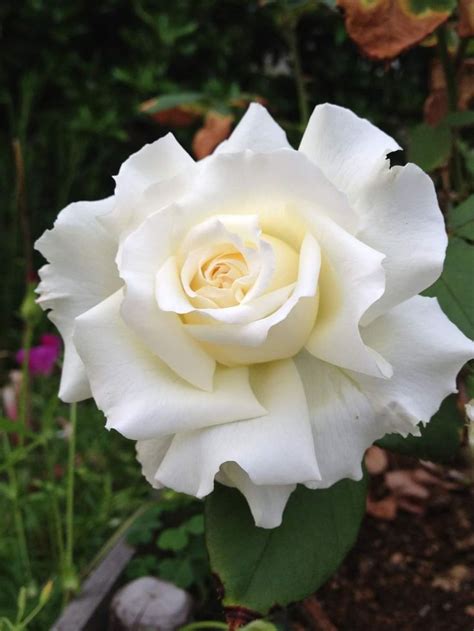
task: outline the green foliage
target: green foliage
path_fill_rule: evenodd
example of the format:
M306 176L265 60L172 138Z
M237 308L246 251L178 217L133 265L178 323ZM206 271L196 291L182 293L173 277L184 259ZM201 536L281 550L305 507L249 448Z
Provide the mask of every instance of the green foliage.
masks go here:
M425 171L430 172L439 167L446 165L450 157L452 145L450 128L446 125L440 125L435 127L422 123L411 130L408 156L410 161L414 162Z
M203 535L204 529L204 520L201 512L202 504L192 498L169 491L161 493L160 500L135 522L127 536L127 540L138 547L138 552L127 571L127 575L131 578L149 574L159 576L185 589L193 587L201 594L207 594L209 589L209 568Z
M457 408L456 395L451 395L444 400L440 408L427 425L419 425L421 433L419 437L410 435L405 438L398 434L389 434L380 440L376 444L391 451L418 458L435 462L448 463L454 460L459 454L461 446L462 429L464 421Z
M284 513L283 522L279 527L272 529L257 528L243 496L237 490L219 485L206 502L206 536L212 570L220 580L224 592L223 603L228 606L242 606L265 615L275 605L284 605L303 598L320 587L338 567L355 541L365 508L366 483L343 480L328 489L311 491L301 486L291 495Z
M474 291L472 291L472 272L474 268L474 247L459 237L452 237L449 241L443 273L436 283L424 293L428 296L435 296L438 300L442 309L451 320L470 338L474 339Z
M26 588L22 587L19 591L17 599L17 610L15 618L11 620L5 617L0 617L0 631L22 631L28 629L30 625L49 601L52 593L53 585L53 581L48 581L43 587L40 592L36 604L32 607L28 607L28 600L31 599L31 594L29 595Z
M412 11L416 14L422 14L427 11L450 12L454 10L457 4L457 0L409 0L409 5Z
M14 526L11 487L0 472L0 511L4 517L0 522L0 612L10 620L16 620L15 605L20 586L25 586L29 602L38 597L36 585L56 578L47 605L41 599L42 608L28 626L29 630L49 628L61 605L61 592L63 584L63 547L66 483L65 473L68 445L67 407L57 401L58 379L54 378L35 379L32 400L32 429L24 433L25 445L15 445L15 433L10 420L2 419L0 429L8 432L13 447L8 457L2 450L0 457L1 467L9 462L14 464L19 487L24 490L19 498L27 536L33 581L27 581L23 573ZM114 432L103 431L104 419L91 402L79 405L76 467L75 560L78 569L86 568L94 556L119 526L148 496L148 486L137 469L133 444Z
M458 206L451 211L448 218L448 228L457 236L474 242L474 195L472 195Z
M263 620L256 620L243 627L242 631L277 631L277 627L273 623Z

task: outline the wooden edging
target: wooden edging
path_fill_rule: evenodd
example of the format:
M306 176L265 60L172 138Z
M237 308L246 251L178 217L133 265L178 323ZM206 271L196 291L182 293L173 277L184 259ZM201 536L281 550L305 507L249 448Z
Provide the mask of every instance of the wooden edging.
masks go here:
M50 631L103 631L107 626L107 605L110 598L112 589L116 582L135 553L135 549L127 543L122 536L99 565L85 581L79 593L64 610Z

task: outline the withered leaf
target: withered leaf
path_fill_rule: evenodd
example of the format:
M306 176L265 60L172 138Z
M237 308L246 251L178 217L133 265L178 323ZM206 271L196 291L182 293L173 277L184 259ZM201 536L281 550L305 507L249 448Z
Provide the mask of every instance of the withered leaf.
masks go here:
M460 37L466 38L470 37L474 37L474 0L459 0L459 15L458 32Z
M204 126L196 132L192 144L193 152L197 159L201 159L211 154L218 145L229 136L233 120L233 117L229 115L223 115L217 112L211 111L206 116Z
M337 0L339 6L345 10L345 23L348 34L355 42L364 54L375 60L387 60L395 58L401 53L423 40L448 18L455 5L455 0Z

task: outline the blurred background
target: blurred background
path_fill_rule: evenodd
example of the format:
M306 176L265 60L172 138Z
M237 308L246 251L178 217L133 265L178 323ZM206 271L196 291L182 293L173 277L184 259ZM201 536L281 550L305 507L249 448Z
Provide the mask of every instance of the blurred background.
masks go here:
M474 146L474 3L470 0L428 0L374 3L352 0L291 1L239 0L103 0L99 3L86 0L3 0L0 6L0 262L2 273L0 288L0 381L4 406L0 429L0 617L5 629L48 629L86 576L104 558L113 542L133 523L130 541L141 548L126 570L127 579L153 573L192 590L206 611L213 611L200 504L172 493L148 513L150 490L136 465L133 444L103 430L104 419L91 402L80 404L77 420L57 398L61 345L46 317L35 307L33 290L42 261L31 245L53 223L59 210L74 200L94 200L112 194L120 164L143 145L171 131L196 159L209 154L231 131L252 100L266 105L296 147L314 105L328 101L350 108L395 137L406 150L391 156L393 164L413 160L433 176L453 239L445 280L431 291L464 333L473 336ZM461 400L449 400L445 413L451 424L441 441L442 460L454 459L466 438L461 410L473 385L468 373ZM399 503L373 508L371 518L385 526L397 519L421 519L427 509L411 497L416 508L396 518ZM473 620L472 575L459 578L459 625ZM441 601L419 619L434 630L444 614ZM378 479L396 465L378 453L374 456ZM349 622L341 612L338 629L365 629L366 618ZM464 532L472 526L472 516L465 515ZM360 603L371 601L361 586ZM393 489L385 488L385 497L395 497ZM464 554L474 554L472 539ZM407 568L405 560L399 562L400 573ZM381 557L399 552L396 546ZM402 531L412 527L402 521ZM423 628L382 626L373 628Z

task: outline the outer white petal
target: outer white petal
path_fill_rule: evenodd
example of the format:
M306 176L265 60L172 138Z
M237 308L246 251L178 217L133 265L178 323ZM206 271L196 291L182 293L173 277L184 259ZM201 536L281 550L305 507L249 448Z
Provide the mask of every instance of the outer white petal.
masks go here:
M312 222L309 216L307 221L322 247L322 264L319 283L320 305L316 324L306 344L306 348L315 356L339 367L349 368L378 377L390 377L392 373L391 368L385 359L364 343L359 331L359 323L367 308L383 294L385 283L385 277L382 265L383 255L364 244L331 221L317 216Z
M396 141L366 120L358 117L348 109L330 104L317 105L311 116L298 149L310 158L324 173L337 188L347 194L351 202L357 199L359 194L378 172L388 153L401 149Z
M48 230L36 241L35 246L49 262L39 272L41 280L38 290L40 297L38 301L42 308L51 310L48 315L60 331L65 344L65 354L59 394L60 398L67 402L78 401L91 396L88 381L81 361L77 354L72 339L74 319L117 290L122 284L115 264L116 242L107 233L97 219L105 213L109 212L113 205L113 197L95 202L77 202L66 207L59 215L52 230Z
M155 476L156 480L165 486L202 498L213 490L215 476L225 462L235 462L247 473L252 482L258 485L288 485L318 479L319 472L314 453L305 394L296 368L291 359L267 364L252 370L252 385L258 398L268 411L266 415L251 420L229 423L191 432L182 432L176 435Z
M173 435L160 438L155 438L137 441L136 448L137 459L142 466L142 473L149 484L156 488L163 488L155 479L155 475L172 441Z
M182 213L180 220L185 235L196 224L214 215L258 215L261 229L266 234L279 238L298 250L306 230L305 222L298 216L298 207L309 203L314 213L329 217L352 234L357 228L360 219L349 204L347 198L326 177L319 168L300 152L289 149L280 149L269 153L256 153L249 151L238 153L221 153L210 157L203 162L192 189L180 202Z
M256 526L267 528L275 528L281 524L284 509L291 494L297 485L255 485L245 471L234 462L229 462L222 466L216 478L220 482L229 486L236 487L245 497L248 503L254 519Z
M456 377L463 364L474 356L474 346L444 314L435 299L417 296L399 305L388 313L378 318L363 330L364 340L390 361L394 369L393 378L383 382L355 373L350 374L372 402L378 418L384 423L396 426L399 422L416 424L421 421L427 422L438 409L443 399L449 394L456 391Z
M364 318L366 323L395 305L415 295L433 283L441 273L447 240L442 216L439 209L433 185L429 177L413 164L390 168L385 155L400 148L394 140L367 121L358 117L347 109L327 104L316 107L301 142L300 150L314 162L337 188L345 193L362 220L357 237L385 255L386 289L380 300L370 308Z
M126 284L126 292L122 307L122 316L127 324L135 331L154 353L181 377L197 387L210 391L212 387L215 368L215 362L185 330L178 315L160 310L155 299L155 275L162 264L175 250L173 239L176 221L179 226L179 217L175 217L174 209L169 207L153 214L135 231L124 242L119 263L120 273Z
M361 462L365 451L372 443L390 430L384 423L375 416L371 403L367 397L342 370L315 358L303 350L295 359L305 389L313 433L316 456L321 471L321 480L306 484L310 488L326 488L344 478L359 480L362 476ZM411 425L400 424L390 431L412 431ZM382 381L374 379L378 384Z
M228 369L219 367L215 372L214 391L210 393L197 389L179 378L136 337L120 318L120 307L124 292L120 290L76 320L74 342L86 368L94 398L107 417L107 427L116 429L128 438L139 440L166 436L175 432L194 429L205 426L260 416L267 412L257 400L250 386L247 367Z
M182 148L173 135L170 133L156 141L143 147L137 152L131 155L122 165L116 178L114 206L110 213L101 219L103 223L111 234L121 240L140 224L147 215L180 198L192 181L196 164L191 156ZM151 204L143 195L151 186L153 191Z
M357 238L387 254L383 264L386 272L386 291L379 301L369 308L363 319L366 323L400 303L414 296L434 283L441 274L447 245L447 237L443 217L439 208L434 186L431 178L413 163L403 167L395 166L390 169L384 163L379 173L361 193L356 207L363 216L363 222Z
M269 152L284 148L291 148L287 140L285 132L275 121L264 107L256 103L252 103L232 133L229 139L221 143L216 149L216 153L229 152L240 152L249 149L256 152Z
M117 195L127 197L135 197L143 192L151 185L160 181L171 178L184 169L193 165L195 160L182 148L173 135L170 133L152 143L146 145L127 159L122 165L116 178Z

